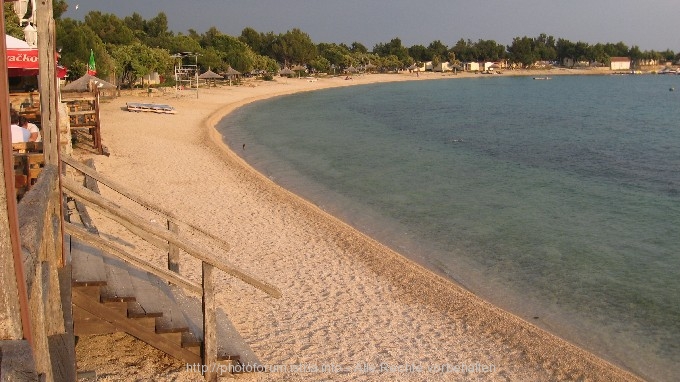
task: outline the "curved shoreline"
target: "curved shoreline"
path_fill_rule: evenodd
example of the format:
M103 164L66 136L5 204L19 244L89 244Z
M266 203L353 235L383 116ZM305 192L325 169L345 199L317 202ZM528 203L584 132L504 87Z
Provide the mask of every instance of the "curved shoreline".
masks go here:
M277 270L269 276L279 277L278 273L288 271L281 263L300 266L304 271L280 276L284 298L282 302L241 302L246 308L235 306L236 326L245 328L246 336L255 335L255 352L263 353L272 343L256 334L267 329L274 342L287 339L270 326L285 327L291 337L306 334L316 352L305 356L306 344L293 341L288 348L272 350L260 358L296 363L311 362L320 353L329 359L356 354L357 361L371 362L401 360L404 365L411 360L434 363L453 359L473 361L484 355L496 365L497 376L492 375L490 379L557 380L641 380L632 374L520 318L489 303L458 285L387 247L301 197L278 185L256 170L228 147L215 127L220 120L238 108L252 102L303 91L321 89L299 87L237 98L226 102L213 101L215 108L199 121L201 134L198 139L207 150L215 152L232 178L249 191L244 208L258 207L247 203L265 201L268 207L274 206L272 213L278 220L301 226L301 232L295 231L292 235L309 235L290 246L309 241L324 241L319 245L309 247L310 254L290 253L284 258L276 253L263 256L267 266ZM377 331L376 338L359 338L355 340L370 342L358 351L351 348L353 341L339 337L331 355L326 354L327 340L343 334L326 328L326 338L316 338L315 333L336 321L347 304L325 306L333 298L356 305L349 309L358 318L349 322L358 326L367 325L360 330L364 337ZM105 172L124 163L136 165L132 150L130 156L121 155L122 160L101 158ZM359 268L353 274L336 278L318 267L304 267L316 261L340 274L348 267ZM301 319L316 321L296 331L297 323L290 321L286 315L295 316L298 310L303 311ZM301 275L310 277L308 284L329 283L318 287L283 281ZM265 317L263 324L250 327L253 315ZM200 203L222 202L229 195L224 195ZM150 177L147 187L155 186L162 177ZM222 297L221 301L233 307L234 297ZM420 346L417 339L427 337L433 343ZM379 326L386 321L397 325L400 329ZM409 346L397 346L397 340L414 342ZM131 172L147 173L150 168L135 168ZM283 313L292 304L298 304L297 297L303 300L300 305ZM421 346L433 354L417 354ZM329 83L325 88L350 85ZM265 250L279 246L258 244ZM382 375L385 380L395 380L394 375ZM344 378L355 379L356 374L348 373ZM239 286L228 284L229 288L242 291ZM261 260L255 255L250 255L247 260ZM258 309L257 314L239 310ZM400 331L414 326L413 333ZM325 294L329 289L338 294L329 296ZM391 317L396 311L404 317ZM361 319L369 310L372 315ZM284 225L281 230L293 230ZM265 230L258 235L271 233Z
M258 171L237 154L224 142L224 138L216 128L217 124L226 117L240 108L252 103L286 95L296 94L300 92L294 92L251 98L230 104L210 115L203 123L214 146L233 163L238 165L240 169L274 192L283 194L285 201L298 204L299 208L308 209L311 216L329 220L330 229L348 231L349 235L359 236L377 251L389 255L389 259L371 259L366 261L370 264L376 265L378 270L383 271L388 268L393 272L391 281L412 293L418 294L418 290L412 290L415 280L406 281L398 274L410 272L404 268L411 268L413 272L435 280L429 280L423 287L434 289L441 287L450 291L450 295L441 300L428 299L427 302L441 308L440 304L447 300L456 309L462 309L481 312L480 316L485 316L487 311L499 317L484 317L493 320L497 326L508 330L495 333L516 340L538 355L553 354L554 346L561 347L566 346L570 349L562 349L566 354L554 354L567 364L575 364L586 359L600 366L618 371L618 367L599 357L561 338L534 325L523 319L492 304L455 282L435 272L399 253L317 206L312 202L281 186ZM522 336L518 337L513 324L525 331L533 338L528 340ZM621 369L624 375L611 375L617 378L638 378ZM604 373L594 373L607 380ZM508 328L504 323L505 319L511 323ZM462 303L456 298L468 300ZM491 325L488 321L482 325ZM569 355L575 358L569 361ZM537 347L535 341L542 346Z

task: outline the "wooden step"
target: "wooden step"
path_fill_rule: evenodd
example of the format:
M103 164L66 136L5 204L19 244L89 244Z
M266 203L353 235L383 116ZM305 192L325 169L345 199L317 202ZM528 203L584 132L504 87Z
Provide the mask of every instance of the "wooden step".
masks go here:
M134 319L127 318L127 314L122 314L116 310L108 308L105 304L95 301L91 296L82 294L78 288L74 288L72 298L74 310L81 310L113 326L118 330L124 331L168 354L187 363L201 363L201 357L190 350L181 347L181 333L177 333L180 338L169 338L164 334L158 334L149 330Z
M106 274L103 259L99 250L79 240L71 239L70 251L73 265L72 274L72 286L106 286Z

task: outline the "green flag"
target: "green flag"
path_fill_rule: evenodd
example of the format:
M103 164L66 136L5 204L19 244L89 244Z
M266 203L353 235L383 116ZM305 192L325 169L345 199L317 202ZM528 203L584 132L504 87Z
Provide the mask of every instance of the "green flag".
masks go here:
M94 55L92 48L90 56L87 70L87 74L94 76L96 75L96 67Z

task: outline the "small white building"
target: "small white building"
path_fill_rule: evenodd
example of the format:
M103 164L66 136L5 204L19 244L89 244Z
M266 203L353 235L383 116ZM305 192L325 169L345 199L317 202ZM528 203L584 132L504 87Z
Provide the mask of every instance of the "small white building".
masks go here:
M479 71L480 69L479 63L477 62L468 62L464 63L464 70L467 71Z
M630 70L631 66L631 61L629 58L625 57L611 57L610 60L610 70Z
M433 66L432 70L435 72L448 72L453 71L453 66L448 62L443 62Z

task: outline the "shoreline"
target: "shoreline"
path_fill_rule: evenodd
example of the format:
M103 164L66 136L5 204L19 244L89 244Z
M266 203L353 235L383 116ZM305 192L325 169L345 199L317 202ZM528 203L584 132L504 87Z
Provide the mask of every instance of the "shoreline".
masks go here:
M337 78L310 83L301 79L290 79L284 84L261 84L269 88L294 82L288 89L248 92L246 87L208 89L210 101L202 110L179 110L184 113L204 111L201 117L193 116L177 135L167 134L169 145L144 145L155 138L152 131L133 142L125 137L125 124L136 118L120 118L110 124L105 118L118 110L111 104L103 108L103 138L114 141L111 158L95 157L97 168L106 173L147 182L138 189L163 188L163 195L156 196L163 204L191 212L216 211L211 204L228 205L229 212L196 217L213 232L224 233L228 242L236 240L235 247L255 275L263 270L284 293L282 301L258 300L260 295L224 277L220 280L226 288L238 293L220 294L218 300L264 363L294 364L357 363L401 365L414 364L454 364L459 361L494 365L495 374L472 376L492 380L641 380L632 374L482 299L460 286L385 246L301 197L281 187L253 168L227 146L215 126L225 116L245 104L277 96L341 86L410 80L440 79L438 75L417 77L392 75L369 75L357 81L341 81ZM188 135L205 150L196 156L208 160L208 165L187 176L189 181L204 174L214 160L220 161L220 173L229 174L210 185L203 200L193 197L196 187L174 188L161 182L184 169L194 169L176 161L163 172L134 155L135 149L146 146L151 157L172 153L165 147L178 147ZM337 379L411 379L409 374L358 374L350 372L338 375ZM226 228L219 219L230 212L242 217L229 220L247 226ZM165 102L185 104L190 107L204 100L174 98ZM303 375L305 380L324 380L325 374ZM302 375L268 375L277 379L296 379ZM138 98L133 96L114 99L116 105ZM158 116L129 113L153 122ZM306 341L288 340L306 334ZM446 374L435 374L435 378L449 379ZM526 76L545 74L533 71ZM372 76L388 76L383 81ZM240 202L229 202L236 195ZM289 281L298 277L312 279ZM235 95L226 101L223 95ZM259 316L262 323L253 323ZM188 181L179 179L180 186Z

